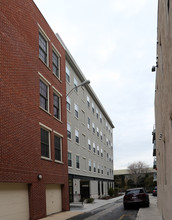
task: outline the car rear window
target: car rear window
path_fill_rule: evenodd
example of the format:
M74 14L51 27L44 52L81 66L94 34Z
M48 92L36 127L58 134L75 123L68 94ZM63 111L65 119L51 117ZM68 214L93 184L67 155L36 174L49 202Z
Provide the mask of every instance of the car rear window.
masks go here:
M126 195L138 195L140 193L144 193L143 189L138 189L134 190L128 191L127 190Z

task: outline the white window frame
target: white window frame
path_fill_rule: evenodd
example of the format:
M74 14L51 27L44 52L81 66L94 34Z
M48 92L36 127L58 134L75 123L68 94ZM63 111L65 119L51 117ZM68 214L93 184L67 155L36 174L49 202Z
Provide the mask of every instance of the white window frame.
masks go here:
M78 144L79 144L79 130L77 129L75 129L75 143ZM78 143L77 141L78 138Z
M77 118L78 120L79 116L79 109L78 105L74 103L74 114L75 118Z
M56 78L57 77L60 81L61 77L61 72L60 71L61 65L60 67L61 59L61 55L54 45L52 43L52 57L53 55L53 51L58 58L58 72L59 76L55 75L57 74L53 72L53 67L52 69L52 71ZM52 66L53 66L53 56L52 58Z
M45 32L39 24L38 23L39 31L39 32L42 36L46 42L47 44L47 53L46 62L44 62L44 59L43 61L39 55L39 57L42 62L47 66L49 67L49 44L50 40L46 33Z
M71 111L71 98L68 96L67 95L66 102L66 107L69 112ZM69 105L69 109L68 107Z
M49 109L50 109L49 106L50 99L49 96L51 83L39 72L38 73L39 77L40 75L40 81L38 82L42 81L47 87L47 101L48 99L47 103L47 107L48 109L47 110L40 106L41 109L50 114ZM40 88L40 84L39 82L39 86Z
M70 141L72 139L71 128L70 122L69 124L67 121L67 131L71 132L70 133L71 138L70 136L69 138L67 135L67 137Z
M66 66L66 75L69 77L66 77L66 81L70 84L71 80L70 71L67 65ZM68 81L68 79L69 79L69 80Z
M50 138L51 140L51 135L52 129L45 125L40 122L39 121L40 128L41 130L41 128L47 131L48 133L49 148L49 157L46 157L41 155L41 158L47 160L51 160L51 142Z

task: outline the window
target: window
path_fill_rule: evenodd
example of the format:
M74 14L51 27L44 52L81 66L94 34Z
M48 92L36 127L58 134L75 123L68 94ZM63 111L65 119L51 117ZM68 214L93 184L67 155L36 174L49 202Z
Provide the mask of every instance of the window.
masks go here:
M96 171L96 166L95 162L93 162L93 167L95 173Z
M60 59L58 55L57 57L57 55L53 50L52 55L52 61L53 73L59 78L60 78L59 69L59 59Z
M88 129L90 129L90 118L88 116Z
M100 123L102 123L102 116L100 112Z
M42 128L41 129L41 156L46 158L50 158L50 133L49 131Z
M92 103L92 109L93 115L95 111L94 104L94 103Z
M91 142L89 138L88 141L88 149L91 150Z
M69 151L68 153L68 166L71 167L72 167L72 155Z
M70 112L71 106L71 101L70 97L67 96L66 104L67 106L67 110L69 110Z
M60 101L60 97L55 93L53 93L53 103L54 115L57 119L61 120L61 116L60 105L61 105Z
M75 142L79 144L79 131L75 129Z
M99 156L99 146L97 146L97 153Z
M71 127L69 123L67 123L67 136L70 140L71 138Z
M98 173L100 173L100 166L98 164Z
M102 175L104 170L103 169L103 165L101 168L101 173Z
M101 148L101 157L103 157L103 150Z
M48 95L49 91L49 88L47 84L45 84L41 79L40 81L40 108L41 106L44 110L49 111L49 107L48 103L49 93Z
M76 93L78 90L78 80L77 82L76 78L74 78L74 85Z
M101 142L103 140L103 136L101 131L100 134Z
M96 116L98 120L98 109L96 109Z
M74 110L75 108L74 114L77 119L78 117L78 105L76 104L74 104Z
M106 143L108 147L108 138L106 138Z
M95 143L93 143L93 151L95 154L96 150Z
M79 157L80 156L76 155L76 168L79 169L80 169L80 166Z
M88 164L89 166L89 171L91 171L91 160L90 159Z
M48 42L46 38L43 34L39 32L39 57L47 66L48 64Z
M99 128L97 126L97 137L99 137Z
M69 84L70 82L70 71L68 67L66 65L66 80Z
M92 123L93 133L95 133L95 125L96 124Z
M87 106L90 107L90 99L88 95L87 98Z
M62 161L62 149L61 144L62 146L62 141L60 137L56 135L54 135L54 140L55 154L55 160Z

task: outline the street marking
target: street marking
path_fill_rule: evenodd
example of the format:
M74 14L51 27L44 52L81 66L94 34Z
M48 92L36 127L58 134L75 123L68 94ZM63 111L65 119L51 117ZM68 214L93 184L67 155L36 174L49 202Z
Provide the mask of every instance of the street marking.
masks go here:
M123 218L127 216L132 216L129 214L125 214L121 216L118 220L122 220Z

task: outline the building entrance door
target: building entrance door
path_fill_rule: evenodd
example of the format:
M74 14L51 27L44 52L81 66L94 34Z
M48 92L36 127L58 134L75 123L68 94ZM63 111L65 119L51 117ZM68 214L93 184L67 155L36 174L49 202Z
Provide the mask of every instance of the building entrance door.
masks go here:
M81 199L91 198L90 197L89 182L90 181L80 181L80 185Z

